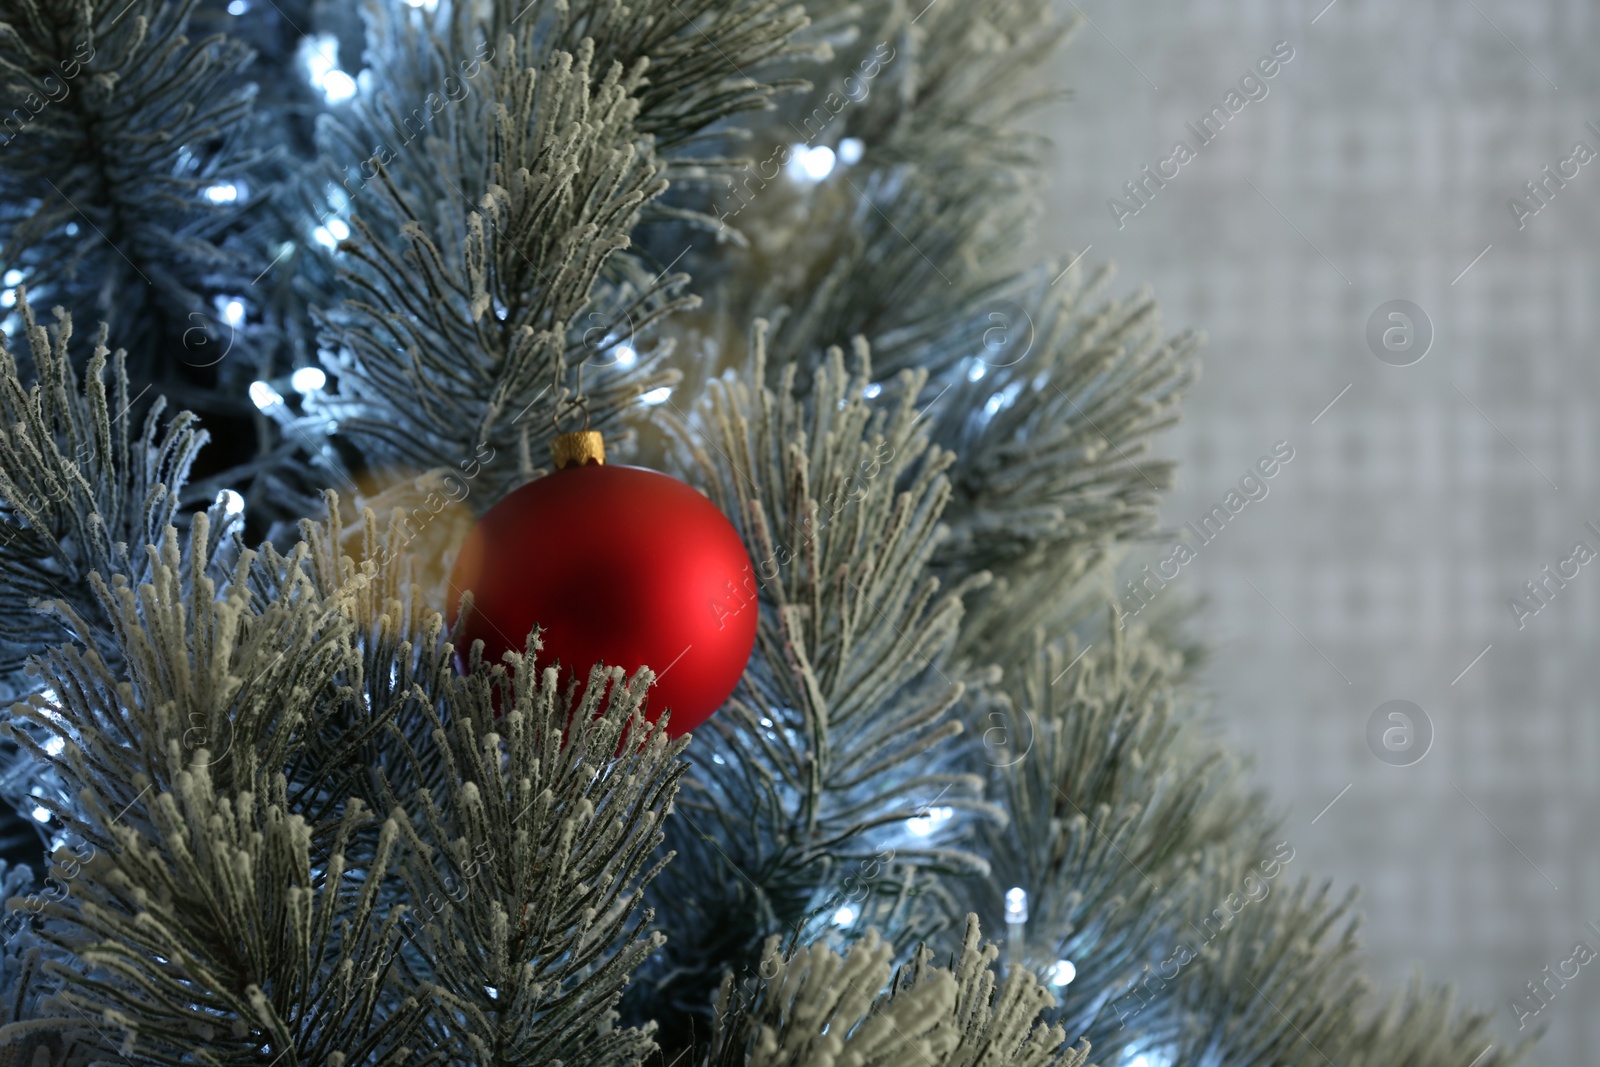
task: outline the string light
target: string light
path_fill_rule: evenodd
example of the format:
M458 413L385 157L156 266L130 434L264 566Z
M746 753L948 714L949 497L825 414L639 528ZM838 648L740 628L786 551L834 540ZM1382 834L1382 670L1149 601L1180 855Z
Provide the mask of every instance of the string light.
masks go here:
M296 369L291 376L290 381L291 387L301 394L308 394L324 388L326 384L327 377L324 371L317 367L308 366Z
M1013 887L1005 893L1005 920L1008 925L1015 924L1025 924L1029 919L1027 891L1020 887Z
M284 403L284 399L281 394L265 381L258 380L251 383L248 390L250 398L260 411L267 411Z
M929 808L925 814L907 819L907 827L911 833L920 837L930 836L939 825L953 817L953 808L946 806Z
M300 57L306 68L311 84L322 91L328 103L338 103L353 97L356 92L356 83L349 73L337 68L338 43L336 38L328 33L302 39L300 47Z
M1005 893L1005 919L1007 927L1006 947L1007 951L1007 960L1010 967L1022 967L1025 957L1025 930L1029 916L1027 891L1020 887L1013 887Z
M792 179L801 182L819 182L826 178L834 169L836 156L833 150L825 146L809 147L803 144L792 146L792 154L786 166L787 171Z
M1173 1062L1171 1058L1157 1051L1151 1050L1134 1052L1130 1050L1125 1061L1125 1067L1172 1067Z

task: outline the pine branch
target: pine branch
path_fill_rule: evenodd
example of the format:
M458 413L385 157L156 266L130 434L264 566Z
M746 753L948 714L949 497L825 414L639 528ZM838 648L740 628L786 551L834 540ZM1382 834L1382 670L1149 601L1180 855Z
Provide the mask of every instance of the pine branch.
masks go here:
M342 845L366 817L358 802L346 808L346 824L330 853L313 855L307 823L286 810L281 788L266 796L217 790L204 764L194 764L151 804L151 832L113 824L117 815L93 803L96 824L116 842L102 864L79 875L69 899L46 907L46 938L76 954L77 966L46 965L68 987L44 1005L51 1014L4 1028L0 1039L13 1040L41 1031L102 1032L116 1043L102 1051L153 1064L244 1064L283 1054L283 1063L442 1063L441 1053L417 1058L408 1044L417 1038L428 1005L412 999L385 1003L383 983L391 965L392 918L380 924L373 915L397 830L385 823L377 855L369 865L348 862Z
M1159 1034L1167 1027L1177 1027L1176 1060L1213 1057L1305 1065L1322 1062L1357 1024L1370 986L1357 973L1358 944L1351 915L1353 894L1333 903L1326 884L1314 891L1303 880L1297 885L1280 887L1265 898L1243 907L1230 926L1208 942L1201 937L1211 928L1185 931L1198 956L1178 973L1161 1018L1145 1028ZM1163 974L1145 978L1134 997L1165 994ZM1227 891L1238 893L1237 881Z
M336 608L319 597L296 568L279 577L278 597L253 605L249 586L258 557L244 552L222 590L215 588L206 517L197 515L189 551L181 553L171 526L159 551L150 549L149 581L134 589L125 574L91 578L118 647L118 673L94 648L57 648L35 662L49 687L15 712L64 742L55 754L23 732L17 738L66 783L62 796L41 798L73 836L90 843L97 855L70 879L70 894L45 908L44 940L73 952L79 964L46 967L66 988L46 1005L47 1014L0 1031L7 1041L49 1032L115 1031L119 1053L149 1063L209 1062L246 1064L269 1050L296 1049L292 1062L411 1062L407 1042L423 1022L420 1001L384 1002L381 980L389 965L389 930L372 918L398 830L387 824L365 862L345 849L371 819L358 799L345 805L319 848L313 825L293 808L286 768L303 727L350 658L348 633Z
M815 92L756 133L758 142L780 140L779 163L796 135L823 147L854 139L863 155L855 163L838 156L831 175L814 185L769 179L768 170L749 172L726 200L726 225L746 231L753 243L748 254L729 253L715 275L721 332L743 312L773 317L772 367L798 364L802 388L827 347L863 336L871 343L880 385L904 368L925 367L932 440L953 453L950 537L939 549L940 576L954 583L988 570L995 582L971 596L960 652L973 663L1010 663L1025 653L1033 629L1075 625L1097 596L1086 580L1116 560L1115 546L1152 531L1159 491L1171 484L1171 462L1151 459L1151 438L1174 422L1177 398L1195 376L1193 335L1166 338L1148 293L1095 306L1110 272L1097 270L1087 283L1076 263L1015 271L1014 251L1030 239L1041 146L1017 129L1020 118L1053 94L1036 90L1038 71L1076 26L1037 0L1011 0L983 9L933 4L915 17L899 3L874 3L848 18L838 5L814 5L818 26L854 21L856 36L838 30L837 60L819 70Z
M0 1026L39 1016L43 998L57 987L41 973L48 959L67 960L70 956L51 945L40 942L34 931L32 919L59 889L59 884L22 896L36 880L28 866L0 867L0 892L4 899L22 898L21 907L9 912L1 929L5 940L0 945ZM38 1033L29 1040L0 1053L0 1058L11 1057L10 1062L48 1067L60 1064L83 1062L88 1050L69 1036L50 1033ZM91 854L86 851L64 851L63 864Z
M571 353L585 359L581 337L569 336L613 250L625 247L643 202L661 192L656 163L631 129L643 65L628 73L615 65L593 90L593 49L552 55L539 71L521 66L516 44L508 36L480 77L498 105L492 123L492 169L484 191L470 204L447 163L438 167L438 180L455 186L454 208L446 208L438 227L429 227L424 210L398 182L382 175L353 221L360 238L346 246L353 299L324 320L342 354L331 368L340 376L339 428L381 466L451 467L486 443L508 457L527 456L555 432L547 421L569 386L562 380ZM590 418L604 426L643 390L672 380L657 373L661 352L643 360L637 374L605 375L587 387ZM665 309L647 307L661 292L654 289L605 312L611 319L648 321ZM489 477L503 491L532 473L503 463ZM398 234L407 251L399 255L383 240L385 232ZM483 134L467 117L461 128ZM456 122L455 112L444 113L441 123Z
M177 372L154 342L180 347L180 335L212 320L211 295L242 292L261 266L248 243L227 238L251 208L242 199L216 204L202 195L206 188L225 181L241 182L265 165L270 154L258 148L251 90L242 80L251 52L238 42L219 35L197 42L185 36L196 0L29 0L0 27L0 77L5 81L4 164L0 169L0 266L21 269L39 295L70 306L92 306L101 317L113 321L135 355L135 378L149 382Z
M1525 1061L1533 1044L1531 1037L1518 1040L1507 1046L1497 1039L1487 1011L1458 1012L1452 992L1448 988L1425 986L1419 975L1391 999L1381 1012L1355 1031L1333 1054L1354 1067L1376 1067L1380 1064L1398 1062L1433 1067L1462 1062L1479 1067L1503 1067Z
M329 366L340 376L340 429L380 466L449 467L484 444L520 464L497 469L490 478L501 492L532 475L530 460L555 432L550 420L583 385L586 420L611 425L639 396L677 380L662 367L671 347L650 341L656 322L697 302L681 293L688 277L652 269L627 251L646 207L665 192L666 152L709 126L764 106L790 83L766 84L741 73L794 53L788 39L805 22L799 9L764 0L725 5L658 0L643 10L601 2L537 10L500 0L482 12L463 4L423 22L373 14L368 47L397 62L376 67L374 92L347 125L328 124L324 139L329 156L354 160L380 145L362 167L341 166L344 189L359 200L345 278L353 299L325 320L340 351ZM569 372L589 363L587 381Z
M1004 889L1015 886L1027 891L1029 917L1014 959L1041 974L1067 959L1081 976L1062 991L1063 1006L1055 1017L1072 1032L1085 1034L1108 1056L1144 1030L1105 1026L1105 990L1127 987L1163 957L1151 955L1182 929L1195 907L1213 905L1213 882L1201 875L1195 859L1208 849L1228 857L1258 854L1266 828L1259 801L1239 788L1237 763L1184 717L1193 707L1175 655L1112 631L1085 648L1038 639L1020 674L993 688L973 719L994 795L1011 816L1005 825L980 827L978 841L995 877L959 884L964 904L992 925L1005 921Z
M90 572L120 570L139 582L146 573L143 556L128 549L154 541L175 516L177 500L196 455L208 437L187 411L163 421L164 401L155 401L136 436L124 351L109 352L106 329L102 325L82 386L69 356L73 330L71 317L58 307L53 330L35 321L25 291L18 302L36 381L26 386L21 379L17 356L0 339L0 538L0 638L7 650L0 669L14 672L28 654L61 637L58 620L36 610L42 602L60 602L90 623L80 633L86 640L101 632L106 621L90 583Z
M951 537L941 546L939 561L949 581L982 568L996 576L995 584L972 598L971 617L962 634L962 652L979 662L1009 662L1027 647L1033 629L1059 632L1096 606L1085 579L1118 557L1117 547L1152 534L1157 524L1158 493L1173 485L1175 463L1152 457L1152 438L1178 421L1177 404L1198 373L1192 356L1199 339L1190 333L1168 338L1150 294L1088 307L1111 274L1105 269L1085 284L1074 268L1048 285L1041 275L1031 291L1004 309L1004 340L974 347L983 354L973 372L956 377L933 428L934 440L960 457L952 472ZM1041 588L1056 591L1052 597L1027 597L1021 591Z
M13 734L66 784L59 795L39 798L97 856L64 877L70 892L46 906L41 936L76 959L45 966L61 988L36 1016L0 1030L0 1042L107 1030L118 1053L144 1063L239 1063L282 1053L285 1063L637 1064L654 1049L647 1031L616 1028L613 1012L630 973L659 942L637 910L643 888L666 860L652 859L676 785L683 742L671 744L643 716L652 673L596 669L581 701L554 668L534 670L535 634L524 657L491 667L474 657L459 676L440 619L392 596L413 566L404 556L384 554L358 564L340 551L341 528L335 513L291 552L213 552L205 516L197 516L187 553L170 526L138 590L121 574L91 577L124 667L115 674L95 648L59 647L34 661L47 687L13 712L61 745Z
M620 669L595 667L581 703L571 705L572 686L551 667L534 670L538 639L532 635L524 657L488 671L479 663L462 683L448 686L443 716L433 720L431 738L442 761L443 787L393 799L398 809L412 808L410 847L401 873L417 912L402 964L407 983L436 991L444 1008L428 1020L433 1047L460 1050L464 1061L489 1067L559 1063L575 1066L639 1063L655 1049L647 1031L612 1026L627 978L665 938L645 931L651 913L637 914L642 892L671 857L652 858L683 767L677 759L688 740L673 742L643 718L644 697L655 676L646 669L625 680ZM427 738L410 737L419 754Z
M985 6L927 5L920 11L884 0L863 5L810 4L818 26L835 27L835 62L814 71L815 91L795 101L754 136L782 163L795 139L832 150L853 139L863 153L858 162L840 161L831 175L813 188L791 192L764 171L745 171L723 199L725 223L758 241L759 287L736 267L717 273L727 290L717 301L733 324L759 314L778 320L778 307L794 313L772 339L775 362L816 360L829 344L845 344L858 333L872 341L880 376L913 366L925 366L942 387L945 370L975 349L971 341L991 328L985 305L1017 285L1009 261L1030 238L1029 221L1037 211L1037 170L1043 141L1017 129L1025 113L1062 94L1036 89L1037 74L1077 25L1040 0L1014 0Z
M977 919L969 916L960 955L948 970L932 965L932 953L924 948L890 980L890 951L872 930L842 956L820 943L784 956L775 941L768 944L758 978L736 985L731 976L723 983L709 1067L778 1067L823 1062L871 1064L875 1067L913 1067L934 1063L947 1067L1083 1067L1088 1057L1088 1044L1066 1049L1067 1032L1038 1018L1055 1001L1031 973L1013 968L1001 984L993 967L999 952L992 946L980 946Z
M995 814L978 796L976 779L950 764L965 681L945 672L960 617L960 591L943 592L928 571L949 486L943 476L949 455L928 446L911 401L921 380L907 373L894 402L874 406L863 397L871 370L864 346L852 375L838 350L818 372L810 395L797 395L791 367L777 390L749 386L764 379L763 324L757 324L747 373L717 380L690 420L674 425L683 461L740 531L758 571L720 609L759 612L757 650L733 699L699 732L679 822L668 834L683 858L665 875L659 895L683 932L669 947L664 1001L676 1011L699 1013L722 966L752 966L760 940L773 933L809 939L821 914L840 907L839 885L856 867L889 865L883 887L893 899L906 870L982 872L951 832L917 841L905 823L935 804L985 818Z

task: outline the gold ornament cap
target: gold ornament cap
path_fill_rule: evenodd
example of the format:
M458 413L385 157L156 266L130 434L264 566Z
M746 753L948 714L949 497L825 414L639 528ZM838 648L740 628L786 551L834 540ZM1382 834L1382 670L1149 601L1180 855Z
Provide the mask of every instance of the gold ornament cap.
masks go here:
M552 441L550 446L555 470L560 470L570 466L582 466L592 462L596 465L605 465L605 450L601 432L587 430L577 432L560 433Z

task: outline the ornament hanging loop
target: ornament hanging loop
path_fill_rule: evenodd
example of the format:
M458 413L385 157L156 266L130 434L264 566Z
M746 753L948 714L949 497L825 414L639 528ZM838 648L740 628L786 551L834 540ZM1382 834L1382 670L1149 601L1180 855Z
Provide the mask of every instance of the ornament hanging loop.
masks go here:
M564 415L569 414L575 409L581 411L583 415L582 433L590 433L590 415L586 396L583 389L583 363L579 363L576 372L576 388L571 396L558 400L552 412L553 426L559 436L563 432L560 424ZM558 361L556 375L557 396L560 397L560 380L562 363Z
M604 443L600 433L590 429L590 414L582 383L583 363L577 366L577 387L573 395L557 402L552 413L552 419L556 435L550 443L553 466L557 471L571 466L605 465ZM563 432L560 425L563 415L571 413L575 409L583 413L583 427L580 431ZM560 362L557 364L557 385L560 377Z
M587 397L580 393L556 403L552 416L553 425L558 434L564 432L561 428L561 419L575 411L581 411L583 418L582 433L590 432L590 415L587 402Z

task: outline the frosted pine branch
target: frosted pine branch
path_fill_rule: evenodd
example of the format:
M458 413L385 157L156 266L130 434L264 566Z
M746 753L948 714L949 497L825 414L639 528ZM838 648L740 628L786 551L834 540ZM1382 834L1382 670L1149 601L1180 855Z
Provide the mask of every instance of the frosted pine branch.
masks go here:
M80 635L91 640L105 623L88 579L91 571L120 569L137 576L145 573L140 545L155 539L174 517L178 494L207 435L187 411L163 420L164 401L156 400L136 432L124 351L110 352L102 325L87 369L80 378L72 359L73 322L60 308L53 328L36 321L24 291L19 300L28 361L36 378L24 384L18 354L0 338L0 589L0 638L10 648L3 667L13 671L26 655L61 635L56 622L36 609L43 600L69 605L91 623Z
M872 1064L876 1067L918 1067L929 1063L950 1067L1082 1067L1088 1061L1087 1043L1068 1049L1066 1032L1039 1019L1055 1000L1027 971L1012 970L1002 982L995 972L996 948L980 944L977 920L969 916L960 954L948 969L933 965L930 951L923 949L891 979L891 950L871 931L841 955L819 943L786 955L769 942L757 978L724 982L717 1006L717 1025L709 1064L713 1067L782 1067L819 1062Z
M923 840L907 832L907 821L937 805L984 819L998 814L977 795L978 780L953 763L965 679L946 670L960 620L960 590L944 591L928 570L949 488L943 474L950 456L927 444L913 400L921 377L907 372L893 401L873 405L863 393L871 378L867 351L859 347L853 374L837 350L802 392L787 367L777 389L750 386L765 379L763 326L756 326L746 374L716 380L690 420L674 424L683 464L736 524L756 565L743 588L730 589L721 611L759 611L756 654L729 704L700 731L674 836L681 859L664 875L661 907L687 913L683 939L668 946L668 958L684 991L670 994L683 1011L700 1011L719 966L753 966L756 947L770 932L808 940L844 902L839 885L861 865L874 869L849 895L851 913L881 893L901 932L933 929L949 918L925 907L905 908L905 893L920 887L925 905L938 905L939 890L916 881L915 870L981 873L985 868L957 840L967 818Z

